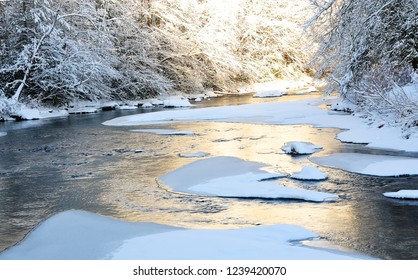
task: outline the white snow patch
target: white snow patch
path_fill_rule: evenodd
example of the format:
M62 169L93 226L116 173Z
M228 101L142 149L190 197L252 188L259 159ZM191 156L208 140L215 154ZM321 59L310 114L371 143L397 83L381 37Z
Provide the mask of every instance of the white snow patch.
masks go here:
M138 109L138 106L132 105L119 105L117 108L121 110L134 110Z
M418 158L403 157L397 156L376 155L349 153L344 153L340 154L336 154L322 157L312 157L309 159L317 164L329 167L337 168L356 173L368 175L381 176L395 176L418 175Z
M179 154L180 157L187 158L198 158L205 157L210 154L206 152L197 152L195 153L183 153Z
M190 107L192 106L187 98L183 96L170 96L163 100L163 106L166 107Z
M318 168L311 166L304 166L300 172L296 172L291 175L291 178L299 180L307 180L318 181L327 179L328 177L325 173L321 172Z
M282 259L286 260L315 259L323 260L346 259L359 259L367 257L343 252L322 250L301 245L292 245L291 241L305 240L317 237L315 233L297 225L276 225L228 230L190 230L149 223L135 223L125 222L82 211L71 210L54 215L43 222L19 244L1 253L0 259L9 260L85 260L100 259L141 260L234 260L245 259L249 260Z
M281 82L277 83L271 83L255 84L254 88L256 92L253 96L254 97L262 98L275 97L279 97L283 95L287 94L286 89L287 85Z
M142 106L142 108L153 108L153 104L148 102L146 104L145 102Z
M0 137L8 135L7 134L7 132L0 132Z
M310 87L304 90L296 92L297 95L302 95L311 93L320 91L315 87L313 86Z
M418 199L418 190L400 190L397 192L387 192L383 194L386 197L392 198L407 199Z
M193 100L196 102L201 102L202 100L202 98L200 97L198 97Z
M194 135L194 133L189 131L180 131L168 129L135 129L129 131L133 132L148 133L160 135Z
M296 199L320 202L330 199L338 198L338 196L331 194L301 189L289 188L279 185L274 182L266 179L272 178L285 177L284 175L271 173L261 170L264 165L254 162L245 161L241 159L232 157L215 157L196 161L162 176L160 180L175 191L200 195L227 197L258 198L281 199Z
M313 144L308 142L288 142L281 148L285 153L295 155L306 155L314 153L322 149L322 147Z

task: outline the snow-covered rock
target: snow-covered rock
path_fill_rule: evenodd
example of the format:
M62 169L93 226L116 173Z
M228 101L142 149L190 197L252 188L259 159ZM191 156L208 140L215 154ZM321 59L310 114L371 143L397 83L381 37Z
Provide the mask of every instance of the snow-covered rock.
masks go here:
M326 180L328 177L325 173L321 172L318 168L311 166L304 166L301 171L293 173L291 176L291 178L299 180L304 180L315 181Z
M7 134L7 132L0 132L0 137L8 135Z
M229 197L257 198L280 199L295 199L320 202L330 199L338 198L338 196L331 194L302 189L290 188L280 185L272 181L266 179L272 178L285 177L285 175L271 173L261 170L264 165L254 162L245 161L241 159L232 157L215 157L196 161L162 176L160 180L174 191L193 194L210 196Z
M163 101L159 99L152 99L150 103L155 106L159 106L164 105L164 101Z
M135 129L129 131L133 132L148 133L160 135L193 135L194 133L190 131L180 131L168 129Z
M359 259L367 257L344 252L324 250L309 247L292 245L290 241L316 238L316 234L302 227L294 225L276 225L227 230L184 229L151 223L139 223L125 222L78 210L70 210L52 216L38 226L19 244L1 253L0 259L5 260L101 260L105 259L136 260L238 260L243 259L276 260L317 259L321 260L340 259Z
M397 192L387 192L383 194L386 197L392 198L407 199L418 199L418 190L400 190Z
M145 103L140 107L145 108L153 108L153 104L148 102L146 103Z
M287 143L281 148L285 153L293 155L306 155L314 153L322 149L322 147L313 144L308 142L298 142L294 141L296 142L289 142Z
M163 106L167 108L180 107L190 107L192 106L187 98L183 96L170 96L163 100Z
M202 98L200 97L198 97L193 100L196 102L201 102L202 100Z
M121 105L117 107L118 109L123 110L134 110L138 109L138 106L134 105Z
M396 156L378 155L351 153L343 153L320 157L311 157L310 160L320 165L342 169L350 172L378 176L397 176L418 175L418 158L404 157Z
M196 158L205 157L210 154L209 153L203 152L198 152L194 153L180 153L179 156L185 158Z
M99 110L99 108L93 107L76 107L74 108L69 108L68 111L69 114L86 114L97 113Z

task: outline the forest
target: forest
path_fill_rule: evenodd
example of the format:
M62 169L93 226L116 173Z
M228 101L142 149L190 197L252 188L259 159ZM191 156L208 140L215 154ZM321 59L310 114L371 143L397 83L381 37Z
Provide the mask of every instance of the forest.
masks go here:
M17 106L63 106L74 100L125 100L167 95L174 91L189 93L208 89L228 93L242 86L277 80L296 80L311 77L327 81L327 93L335 92L354 105L355 109L376 116L391 124L413 127L418 125L418 85L418 2L414 0L312 0L294 1L272 0L59 0L1 0L0 8L0 119L12 115Z

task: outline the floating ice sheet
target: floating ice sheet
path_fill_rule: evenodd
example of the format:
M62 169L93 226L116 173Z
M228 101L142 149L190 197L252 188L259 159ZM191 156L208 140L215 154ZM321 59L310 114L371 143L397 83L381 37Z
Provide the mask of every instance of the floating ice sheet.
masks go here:
M326 180L328 177L325 173L321 172L318 168L311 166L306 166L305 168L304 166L300 172L296 172L291 175L291 178L299 180L308 180L315 181Z
M259 163L246 161L238 158L230 157L215 157L213 158L205 159L194 162L160 177L160 180L166 185L175 191L180 192L200 195L213 196L243 198L285 199L296 199L310 201L321 202L328 199L334 199L339 196L332 194L302 189L290 188L281 185L266 179L273 178L284 177L284 175L271 173L261 170L263 165Z
M287 142L282 148L283 151L288 154L297 155L306 155L314 153L322 149L322 147L313 144L308 142Z
M396 192L387 192L383 194L386 197L392 198L407 199L418 199L418 190L400 190Z
M312 157L309 159L320 165L342 169L350 172L378 176L393 176L414 175L418 175L418 158L402 157L396 156L376 155L352 153L342 153L321 157Z

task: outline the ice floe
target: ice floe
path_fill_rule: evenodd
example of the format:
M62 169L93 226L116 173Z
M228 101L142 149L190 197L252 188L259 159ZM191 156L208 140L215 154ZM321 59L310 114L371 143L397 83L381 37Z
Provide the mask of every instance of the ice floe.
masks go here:
M383 194L385 197L403 199L418 199L418 190L400 190L396 192L387 192Z
M193 135L194 133L190 131L181 131L169 129L134 129L129 131L133 132L148 133L152 134L163 135Z
M125 222L82 211L71 210L54 215L43 222L28 235L22 242L0 254L0 259L7 260L16 260L20 259L31 260L89 260L100 259L141 260L234 260L245 259L249 260L282 259L290 260L311 259L327 260L342 259L361 259L367 257L341 251L333 251L292 244L292 241L307 240L318 236L314 233L297 225L276 225L228 230L215 230L183 229L151 223L139 223Z
M311 166L304 166L301 171L293 173L290 177L293 179L302 180L318 181L322 180L326 180L328 177L325 173L321 172L318 168Z
M194 153L180 153L179 156L185 158L196 158L205 157L210 154L206 152L198 152Z
M395 176L418 175L418 158L404 157L397 156L377 155L350 153L342 153L321 157L311 157L310 160L320 165L342 169L351 172L368 175L381 176Z
M312 154L322 149L322 147L313 144L308 142L288 142L281 148L285 153L295 155L305 155Z
M266 179L282 177L286 175L270 173L260 169L265 165L255 162L251 162L233 157L214 157L196 161L162 176L159 178L163 183L174 191L199 195L241 198L285 199L293 199L320 202L330 199L337 199L337 195L326 193L302 189L290 188L280 185L273 181Z

